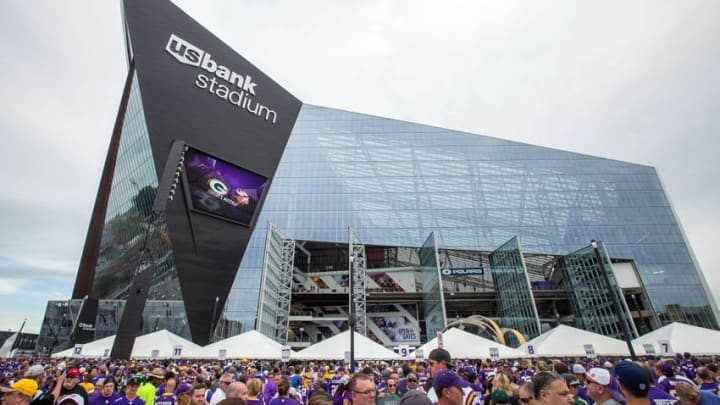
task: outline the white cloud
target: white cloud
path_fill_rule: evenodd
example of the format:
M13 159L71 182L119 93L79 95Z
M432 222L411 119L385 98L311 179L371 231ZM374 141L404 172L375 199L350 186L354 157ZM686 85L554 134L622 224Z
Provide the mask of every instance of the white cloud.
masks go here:
M19 279L11 278L0 277L0 295L7 295L16 294L20 292L23 285L25 283L24 280Z

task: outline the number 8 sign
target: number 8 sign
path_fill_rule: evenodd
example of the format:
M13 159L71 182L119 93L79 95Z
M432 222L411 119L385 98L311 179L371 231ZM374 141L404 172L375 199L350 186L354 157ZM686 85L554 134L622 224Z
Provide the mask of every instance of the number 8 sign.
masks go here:
M527 344L526 347L527 354L530 356L533 356L537 354L535 346L532 344Z

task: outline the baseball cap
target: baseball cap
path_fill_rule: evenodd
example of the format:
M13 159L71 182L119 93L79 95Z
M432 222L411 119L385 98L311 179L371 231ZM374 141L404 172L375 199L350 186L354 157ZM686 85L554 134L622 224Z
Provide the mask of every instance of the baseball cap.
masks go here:
M500 403L505 404L509 402L509 399L507 394L504 390L498 389L497 389L492 392L491 396L491 400L495 403Z
M438 361L444 361L448 366L452 367L453 365L450 353L446 350L442 348L435 348L429 353L428 358L429 360Z
M575 374L567 373L563 373L561 376L564 378L568 386L575 386L579 385L579 380L576 376Z
M415 390L410 390L402 396L397 405L432 405L432 402L425 393L419 390L413 389Z
M77 368L69 368L66 373L66 377L71 378L78 378L80 375L80 370Z
M38 385L34 380L26 378L21 379L16 381L8 387L0 387L0 391L4 393L14 392L18 392L24 396L32 398L38 389Z
M591 368L586 374L587 378L592 382L596 383L605 387L615 400L619 402L624 403L625 399L619 391L617 380L615 377L611 376L609 370L602 368Z
M618 364L615 368L617 379L623 386L633 393L645 393L649 391L650 383L647 373L641 366L633 362L623 361Z
M448 370L443 370L433 377L432 385L436 392L438 392L444 388L448 388L454 386L462 389L470 385L460 378L455 372Z
M83 397L78 394L68 394L70 395L63 396L58 399L57 404L58 405L81 405L85 402Z
M413 380L418 381L418 378L416 374L414 373L409 373L406 378L408 380Z
M178 395L179 395L190 392L192 389L192 387L188 384L180 384L176 390L175 394Z
M127 385L140 385L141 381L140 382L140 378L136 377L133 377L128 380Z
M661 366L661 372L666 375L673 375L674 373L674 364L673 364L670 362L663 362Z
M579 364L580 363L575 363L572 367L572 373L575 374L586 374L587 371L586 370L583 365Z
M33 378L44 374L44 370L43 366L39 365L33 365L25 372L24 376L29 378Z

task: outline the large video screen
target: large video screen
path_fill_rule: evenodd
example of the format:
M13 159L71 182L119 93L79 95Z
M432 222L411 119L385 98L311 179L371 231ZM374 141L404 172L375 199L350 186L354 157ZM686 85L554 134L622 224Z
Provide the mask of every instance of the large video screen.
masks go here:
M184 168L190 202L192 210L229 220L249 227L267 183L267 178L212 156L193 148L189 148L185 153Z

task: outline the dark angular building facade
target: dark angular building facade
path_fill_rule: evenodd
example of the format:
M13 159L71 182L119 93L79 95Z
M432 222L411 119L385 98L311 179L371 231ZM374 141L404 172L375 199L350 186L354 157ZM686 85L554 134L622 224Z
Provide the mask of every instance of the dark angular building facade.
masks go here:
M431 232L441 248L493 251L516 236L526 252L562 256L588 245L590 240L602 240L609 256L632 260L661 323L680 321L717 329L717 309L654 167L645 166L302 103L168 1L125 1L124 6L128 63L128 75L72 297L122 301L137 293L150 300L185 303L181 321L196 343L208 343L214 330L218 337L260 327L262 291L270 223L295 240L347 242L350 227L364 244L388 246L421 246ZM171 189L164 188L161 181L176 164L180 170ZM153 272L147 285L135 286L132 279L144 271ZM173 143L185 144L184 155L176 162L170 153ZM173 194L164 210L153 210L154 203Z

